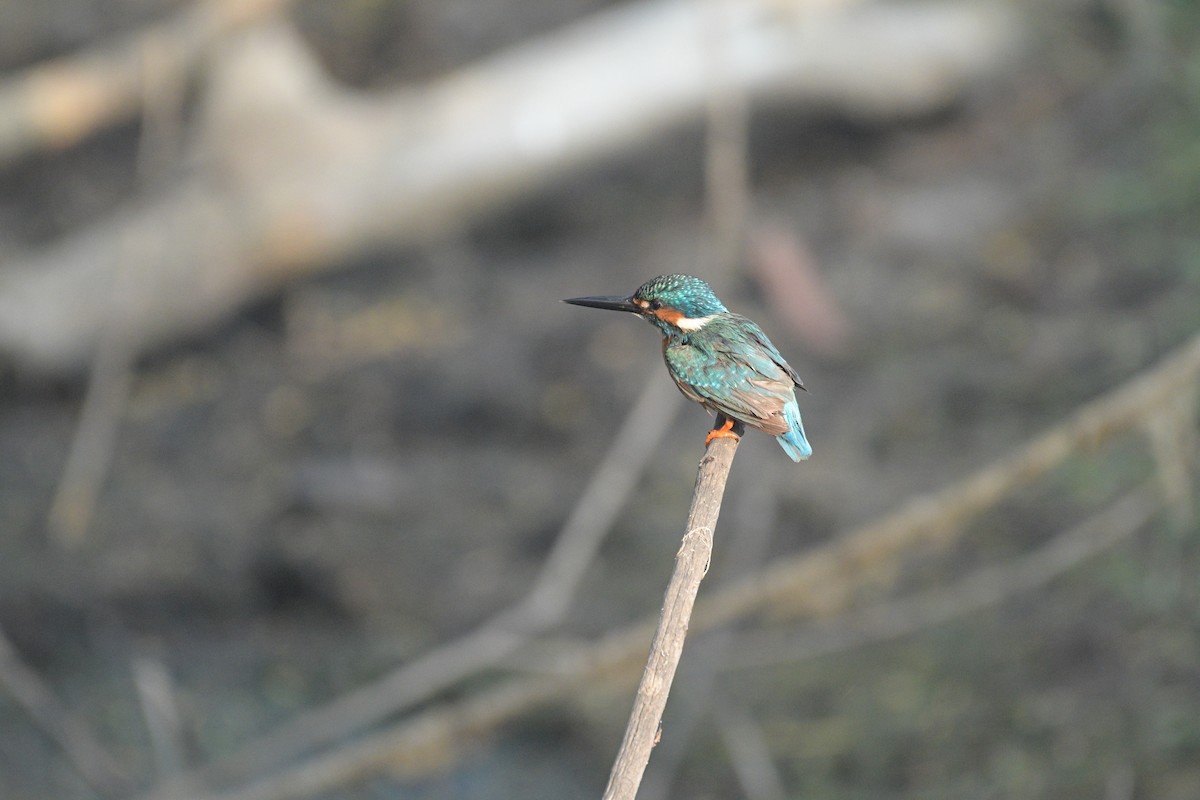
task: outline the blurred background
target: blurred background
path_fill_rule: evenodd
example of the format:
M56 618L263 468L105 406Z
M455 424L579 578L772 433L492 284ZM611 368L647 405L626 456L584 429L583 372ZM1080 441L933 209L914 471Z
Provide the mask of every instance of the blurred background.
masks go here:
M670 386L654 330L634 319L562 305L564 296L628 294L650 276L681 271L706 277L730 307L759 321L809 386L800 403L815 456L793 465L769 437L750 432L738 449L702 599L640 798L1194 798L1200 796L1200 593L1194 469L1200 348L1200 7L1184 0L821 0L348 0L47 0L0 3L0 788L3 798L550 798L599 796L615 754L680 536L709 419Z

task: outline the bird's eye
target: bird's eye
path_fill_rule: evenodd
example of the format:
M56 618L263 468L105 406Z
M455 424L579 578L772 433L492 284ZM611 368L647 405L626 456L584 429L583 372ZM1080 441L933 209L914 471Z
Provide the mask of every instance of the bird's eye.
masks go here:
M649 305L650 310L654 311L659 310L662 306L662 302L656 299L650 302Z

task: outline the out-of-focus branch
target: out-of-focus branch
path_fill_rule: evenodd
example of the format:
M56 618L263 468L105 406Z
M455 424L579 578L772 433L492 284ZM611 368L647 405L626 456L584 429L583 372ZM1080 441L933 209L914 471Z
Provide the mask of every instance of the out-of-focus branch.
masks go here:
M10 696L61 749L74 769L92 789L102 796L111 797L129 789L128 776L121 767L93 736L84 723L68 711L45 683L20 657L4 633L0 630L0 689Z
M77 545L87 531L108 470L132 379L136 349L128 334L122 306L140 254L140 242L128 237L122 244L108 290L107 317L103 322L95 347L90 378L68 455L48 516L48 525L60 544ZM138 153L138 177L145 187L156 185L181 149L181 124L185 76L164 42L155 40L146 43L139 52L145 60L143 67L143 121Z
M213 42L226 33L269 16L290 0L200 0L173 18L96 49L42 63L0 83L0 166L36 150L56 150L71 146L102 129L135 117L145 95L144 85L155 78L146 70L149 61L145 55L152 50L169 55L171 73L191 73Z
M160 779L168 777L183 769L186 763L186 749L183 723L172 677L165 664L159 659L146 655L134 656L131 664L134 684L149 738L157 773Z
M791 630L766 629L742 633L724 653L719 669L728 670L769 666L800 661L839 652L877 642L896 639L1032 592L1079 564L1120 543L1148 524L1164 505L1161 497L1153 485L1143 485L1022 557L1006 563L980 568L950 585L906 597L891 599L858 611L853 611Z
M203 327L300 274L328 267L380 243L414 243L463 224L583 166L639 144L683 122L699 118L711 94L703 26L707 6L686 0L645 0L616 8L425 85L371 98L346 92L327 81L296 34L280 21L232 38L216 56L196 173L178 186L27 257L10 261L0 285L0 349L31 368L50 371L75 370L87 360L107 312L98 301L125 233L147 237L147 254L124 309L134 345L140 350ZM1015 20L1003 5L792 0L742 0L732 3L721 31L732 90L752 101L801 104L878 117L921 113L953 100L975 79L995 71L1014 52Z
M773 761L767 739L759 725L730 698L719 689L711 693L712 713L716 727L745 797L749 800L783 800L788 797L779 771Z
M820 617L840 612L856 590L877 576L882 565L892 565L911 548L935 536L947 541L970 518L1059 464L1069 456L1095 448L1118 435L1134 429L1200 380L1200 335L1129 382L1080 408L1065 421L988 468L880 521L836 539L815 553L798 555L713 593L696 607L691 629L693 633L728 623L767 607L783 604L793 614ZM241 789L218 795L187 794L191 800L274 800L311 795L386 768L407 777L427 774L431 764L440 764L462 739L489 730L522 712L565 695L580 686L633 678L654 624L645 622L613 633L561 660L559 670L547 669L537 679L513 679L468 698L419 715ZM1143 490L1117 506L1121 519L1136 527L1147 495ZM1060 568L1073 564L1072 557L1085 549L1070 541L1047 546ZM1099 534L1110 543L1125 535L1115 526Z
M1132 430L1170 406L1178 395L1190 393L1200 377L1200 335L1116 390L1082 406L1068 419L979 472L928 497L918 497L902 509L846 537L839 537L810 553L778 563L761 574L751 576L702 600L696 611L697 625L714 626L766 609L774 616L835 612L846 606L852 587L859 586L863 577L878 571L886 573L897 557L915 546L952 541L959 533L964 522L1062 463L1068 456L1093 449L1118 434Z

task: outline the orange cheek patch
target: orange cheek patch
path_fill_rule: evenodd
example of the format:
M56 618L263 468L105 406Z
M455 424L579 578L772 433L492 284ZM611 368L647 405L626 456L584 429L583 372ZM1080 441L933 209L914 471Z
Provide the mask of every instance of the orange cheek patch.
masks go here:
M664 307L656 310L654 314L656 317L670 324L678 326L678 320L685 318L682 313L674 309Z

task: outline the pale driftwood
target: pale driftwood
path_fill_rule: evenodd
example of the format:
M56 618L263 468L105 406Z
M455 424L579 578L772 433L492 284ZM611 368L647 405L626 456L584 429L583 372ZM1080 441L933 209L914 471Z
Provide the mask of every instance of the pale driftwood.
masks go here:
M710 39L719 35L728 78L750 100L784 102L879 117L916 114L952 101L975 79L991 73L1013 53L1015 25L1003 5L950 2L912 4L823 0L733 0L720 29L704 35L709 4L682 0L647 0L622 6L422 86L372 97L346 92L327 81L293 31L281 22L245 32L214 55L208 107L196 139L195 172L181 183L24 258L9 259L0 282L0 349L34 370L65 371L83 366L109 313L121 314L139 350L197 330L302 273L336 264L358 251L384 243L417 243L547 185L565 173L639 144L703 113L711 88ZM148 242L127 295L115 311L103 304L122 239Z
M634 706L603 797L607 800L631 800L635 797L652 750L658 740L662 715L682 652L699 586L709 567L714 535L726 483L738 443L736 439L720 438L712 441L700 463L690 511L681 545L676 556L676 565L668 586L647 662L635 696Z
M786 608L791 615L819 617L840 613L858 588L896 570L881 569L935 534L947 542L966 520L1049 471L1071 455L1094 449L1117 436L1135 430L1180 395L1191 392L1200 378L1200 337L1195 338L1128 382L1077 410L1071 417L994 464L926 499L865 527L836 538L816 552L799 555L713 593L692 618L693 632L729 623L768 607ZM463 740L489 730L535 706L566 696L584 686L633 677L654 624L642 623L614 633L561 661L558 670L548 666L537 679L516 678L452 704L431 710L254 783L224 793L204 794L197 786L183 793L155 793L158 800L277 800L312 795L383 770L414 778L428 774L432 765L442 764ZM1098 549L1052 542L1044 552L1055 559L1054 571L1024 566L1036 580L1046 581ZM1147 495L1140 491L1114 508L1111 517L1140 525ZM1084 531L1099 531L1109 545L1122 539L1117 527L1085 525Z
M145 85L155 78L147 69L149 53L169 60L166 68L180 75L194 70L213 43L224 35L269 16L290 0L199 0L170 19L115 42L91 50L41 63L6 80L0 87L0 165L16 159L34 151L66 149L102 129L133 118L142 104Z

